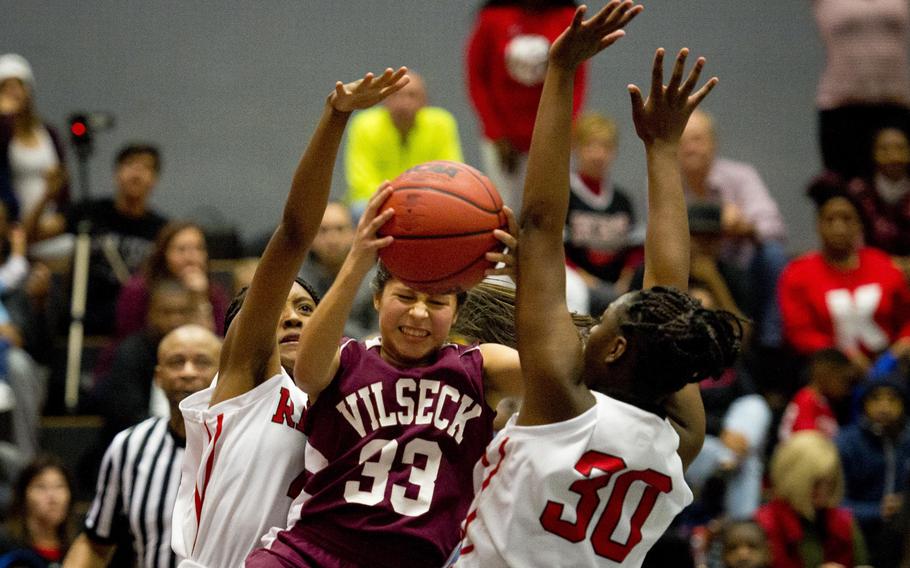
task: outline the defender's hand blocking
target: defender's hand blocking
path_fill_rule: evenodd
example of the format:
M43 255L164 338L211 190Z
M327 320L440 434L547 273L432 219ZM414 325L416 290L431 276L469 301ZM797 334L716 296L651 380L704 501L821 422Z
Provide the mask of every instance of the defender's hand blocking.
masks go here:
M551 47L549 57L551 64L573 70L586 60L611 45L625 34L621 29L644 9L641 5L633 5L632 0L612 0L593 17L586 21L581 20L588 9L584 4L578 8L570 25L555 41Z
M351 112L355 110L368 108L380 102L409 83L410 78L406 76L407 67L401 67L396 71L388 67L379 77L374 77L373 73L368 73L361 79L352 83L344 84L340 81L336 83L335 88L328 101L335 110L342 112Z
M717 77L712 77L699 89L693 93L706 59L699 57L684 83L682 80L686 59L690 51L686 47L679 51L669 85L663 86L663 68L664 48L659 48L655 55L652 71L652 82L647 101L643 101L642 93L636 85L628 85L632 103L633 118L637 134L646 145L662 142L677 143L691 114L718 82Z

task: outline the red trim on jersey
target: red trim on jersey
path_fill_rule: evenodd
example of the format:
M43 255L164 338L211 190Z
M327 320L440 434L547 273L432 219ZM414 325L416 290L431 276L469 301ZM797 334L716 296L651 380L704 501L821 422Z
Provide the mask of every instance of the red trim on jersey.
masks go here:
M496 466L489 474L483 482L477 496L475 503L479 502L480 495L489 485L494 476L498 473L506 455L505 447L510 438L505 437L499 446L498 451L500 458ZM467 531L469 526L477 516L477 507L468 512L463 530L463 538L467 537ZM470 544L462 548L460 555L465 555L471 553L474 549L474 545ZM485 452L482 458L482 462L487 468L490 464Z
M198 537L199 524L201 517L201 512L214 463L216 448L222 433L224 415L220 413L217 417L217 425L211 451L206 462L205 477L201 494L197 484L194 495L196 519L197 524L196 529L196 534ZM205 424L206 431L212 441L211 433L208 428L207 424ZM194 541L193 552L195 548L195 543Z

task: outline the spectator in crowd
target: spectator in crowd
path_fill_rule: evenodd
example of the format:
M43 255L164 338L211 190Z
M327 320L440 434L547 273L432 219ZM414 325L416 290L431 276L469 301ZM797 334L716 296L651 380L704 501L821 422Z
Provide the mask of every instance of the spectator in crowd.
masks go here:
M160 280L171 279L179 281L188 289L208 300L211 306L214 329L218 335L223 335L224 318L229 301L228 291L216 282L211 281L208 275L208 256L205 236L201 228L194 223L185 221L171 221L159 232L152 250L141 271L134 275L122 288L117 303L116 335L119 339L141 330L145 327L149 301L149 292Z
M889 127L878 131L874 137L872 154L874 169L870 176L852 179L847 188L860 206L865 222L865 243L887 252L904 270L905 274L910 274L910 143L906 134L899 129Z
M0 566L21 566L31 568L48 568L58 566L72 541L72 484L68 472L57 459L50 456L43 456L35 459L22 471L16 484L12 511L8 518L0 547Z
M157 357L157 348L162 338L176 328L189 323L209 323L211 314L201 311L199 297L176 280L161 280L151 292L147 321L144 329L125 338L113 352L113 360L108 370L97 378L91 398L94 403L93 411L101 414L105 422L102 433L102 448L108 444L116 433L136 424L151 415L166 415L166 405L162 399L153 396L153 382Z
M817 212L816 228L821 242L821 248L792 261L781 276L779 287L779 298L786 340L799 354L808 355L819 349L836 346L863 368L870 366L869 358L885 350L900 338L910 336L910 289L903 274L885 253L862 245L862 223L857 205L842 184L821 178L811 185L809 194L815 203Z
M895 126L907 133L910 126L910 60L907 55L910 38L910 7L906 0L867 0L860 3L850 0L813 0L812 5L819 34L827 53L826 64L817 88L816 105L819 112L819 132L822 158L826 170L835 172L847 179L868 174L872 133L884 126Z
M720 535L722 568L771 568L771 558L766 537L762 529L757 523L750 521L731 522L725 526Z
M784 223L778 207L757 171L751 165L717 156L717 137L712 116L700 110L695 110L680 141L680 161L688 203L706 202L721 205L723 238L721 255L724 260L747 271L753 284L752 295L756 297L753 316L757 323L757 339L762 346L776 347L781 344L779 313L776 301L776 288L778 279L787 260L784 244L786 232Z
M24 58L16 54L0 55L0 198L13 220L26 220L39 209L47 214L35 217L36 239L50 232L60 233L63 223L62 214L68 204L69 195L66 178L64 147L56 130L44 122L36 112L34 99L35 81L32 69ZM48 193L52 204L48 208L42 202Z
M339 272L353 242L355 228L350 210L342 202L330 201L327 205L317 234L311 246L310 251L299 272L299 277L311 284L319 296L323 296L331 286ZM369 284L372 279L372 271L370 277L364 279L355 297L354 304L345 326L344 334L348 337L362 339L378 331L377 312L373 305L373 293ZM399 92L388 97L395 97Z
M633 231L636 221L631 199L626 191L615 184L611 176L611 168L616 156L618 141L617 126L611 119L596 113L585 113L576 120L573 133L573 152L575 169L570 178L570 203L566 221L565 244L567 264L581 276L590 290L591 313L602 313L611 301L628 290L636 268L642 264L643 254L640 237L636 243Z
M771 553L771 565L777 568L796 568L825 566L826 561L848 567L865 564L867 553L862 533L849 510L840 506L844 490L843 473L835 444L822 433L807 431L798 433L778 446L771 459L770 476L774 498L757 511L756 520L765 532Z
M838 435L836 441L844 468L846 487L844 505L850 509L862 529L870 551L870 563L875 566L895 565L881 556L888 550L887 540L895 530L896 517L900 510L907 488L907 475L910 471L910 428L906 416L907 391L899 376L892 379L867 383L861 398L862 413L857 423L845 427Z
M839 429L835 406L848 400L852 387L862 379L862 371L852 360L836 348L826 348L813 353L808 364L809 384L798 391L787 406L779 425L778 437L781 441L788 440L794 433L804 430L818 431L829 438L835 438Z
M756 392L751 380L743 365L738 363L716 379L706 379L699 384L706 415L706 437L701 451L686 471L686 481L697 495L712 476L722 476L726 483L722 511L729 519L744 520L753 516L761 501L764 450L771 421L771 411L763 397ZM690 284L689 294L699 300L706 309L722 309L712 291L701 284Z
M348 188L347 203L359 218L369 199L383 181L392 179L411 167L428 161L439 160L463 161L456 119L447 110L437 107L427 106L428 99L426 85L421 75L409 70L410 82L403 89L392 95L381 105L360 112L352 119L346 145L345 166Z
M572 20L577 5L574 0L487 0L479 11L469 38L465 63L469 95L482 126L481 157L482 168L499 190L505 204L519 212L528 152L545 74L550 44L557 38ZM576 115L582 107L586 81L586 65L581 65L576 75L573 111Z
M116 301L121 288L140 267L150 252L157 234L166 223L166 219L150 208L149 200L160 175L161 160L158 148L148 144L131 144L122 148L115 159L114 174L116 189L113 197L98 198L76 205L67 217L66 231L76 233L82 221L89 221L92 239L86 310L84 320L85 332L89 334L111 335L114 331Z
M107 566L116 552L118 537L128 536L140 559L139 566L146 568L173 567L178 559L170 547L172 514L179 483L185 443L185 426L178 404L188 396L209 386L217 369L221 342L212 332L198 325L186 325L177 328L164 337L158 347L154 381L166 394L170 412L169 417L152 417L118 434L106 451L98 478L96 495L86 518L84 530L76 539L66 558L65 567L70 568L90 568Z
M689 272L691 281L709 290L720 308L742 316L751 316L753 311L752 305L752 286L748 273L736 264L725 259L721 253L723 240L722 225L722 210L720 205L711 203L693 203L688 206L688 222L690 234L690 246L691 260ZM631 289L641 289L644 276L643 266L639 266L632 280ZM751 327L747 321L744 326L745 338L750 334Z

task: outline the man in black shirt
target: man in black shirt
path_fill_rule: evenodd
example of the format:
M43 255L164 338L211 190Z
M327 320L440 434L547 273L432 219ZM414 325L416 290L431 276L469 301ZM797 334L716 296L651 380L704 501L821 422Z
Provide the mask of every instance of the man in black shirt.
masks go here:
M139 268L150 252L157 234L168 220L149 207L149 198L159 178L161 163L159 150L154 146L146 144L132 144L122 148L115 159L114 174L116 189L113 197L98 198L77 204L67 217L67 232L78 233L80 221L90 222L91 248L87 301L84 323L86 334L109 334L113 332L116 300L122 284Z

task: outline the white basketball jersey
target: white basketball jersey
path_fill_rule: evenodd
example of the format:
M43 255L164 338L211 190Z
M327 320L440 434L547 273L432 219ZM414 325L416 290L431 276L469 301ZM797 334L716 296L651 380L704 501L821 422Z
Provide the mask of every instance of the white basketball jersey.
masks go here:
M684 481L682 464L677 452L680 438L669 422L651 413L595 392L596 406L569 421L539 426L516 426L514 417L489 447L481 463L484 468L479 488L466 520L458 567L518 567L541 566L602 567L640 567L647 551L668 527L673 518L692 501L692 493Z
M306 438L302 431L302 416L308 399L285 371L281 372L250 391L209 408L213 386L188 397L179 405L186 424L187 442L180 487L174 512L172 545L175 551L186 559L180 566L223 568L242 566L247 555L260 544L260 540L273 527L285 528L297 519L292 514L292 501L302 493Z

